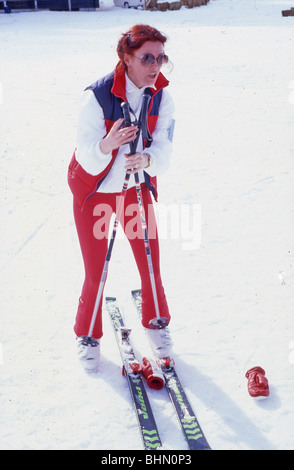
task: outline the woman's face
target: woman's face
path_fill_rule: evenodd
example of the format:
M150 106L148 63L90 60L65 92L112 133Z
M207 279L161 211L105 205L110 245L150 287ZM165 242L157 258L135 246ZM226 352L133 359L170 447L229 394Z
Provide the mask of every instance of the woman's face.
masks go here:
M127 66L127 73L129 77L132 81L138 88L154 86L159 74L161 67L155 59L154 64L147 65L143 65L140 60L147 54L152 54L156 60L160 55L164 53L164 48L163 44L159 41L154 42L152 41L146 41L141 48L137 49L133 54L125 54L124 61Z

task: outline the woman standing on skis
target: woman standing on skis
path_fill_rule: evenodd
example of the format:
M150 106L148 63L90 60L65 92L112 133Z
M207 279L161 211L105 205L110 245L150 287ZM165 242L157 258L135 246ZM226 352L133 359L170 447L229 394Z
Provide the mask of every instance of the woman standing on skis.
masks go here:
M145 25L136 25L120 37L117 47L119 61L114 72L102 78L87 88L83 94L78 125L77 147L69 166L68 181L74 197L74 216L85 267L85 278L79 302L74 329L78 339L78 345L81 362L87 371L97 371L100 354L100 340L103 335L102 322L102 300L99 306L92 334L88 335L99 283L102 273L108 244L107 237L111 214L117 211L116 203L122 190L126 172L130 174L128 188L125 196L123 217L120 221L132 248L141 278L142 302L142 323L152 337L152 342L163 357L169 355L167 336L167 330L150 330L149 323L156 315L142 232L134 237L134 233L128 234L127 226L133 216L128 216L127 206L137 204L134 174L138 172L147 225L160 314L169 321L170 316L160 274L159 255L159 246L151 195L157 200L156 176L167 170L171 146L168 135L174 109L172 100L166 89L168 82L161 72L161 67L169 61L164 52L164 46L167 38L155 28ZM153 139L151 146L145 151L140 138L135 155L129 156L129 145L136 137L138 130L137 126L123 127L122 102L128 102L133 113L138 117L141 109L143 94L147 88L151 98L147 119L148 127ZM102 213L106 231L97 230Z

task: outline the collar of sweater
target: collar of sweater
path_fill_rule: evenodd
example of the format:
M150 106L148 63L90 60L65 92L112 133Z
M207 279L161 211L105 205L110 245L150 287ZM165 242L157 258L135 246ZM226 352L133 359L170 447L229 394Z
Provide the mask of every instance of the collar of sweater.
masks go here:
M116 68L114 76L114 82L111 91L117 97L121 98L125 101L127 101L126 96L127 91L128 93L127 87L134 92L136 90L144 91L146 87L139 89L129 78L124 70L117 70ZM169 82L164 76L161 72L160 72L155 84L151 89L153 94L154 95L167 86L168 86Z

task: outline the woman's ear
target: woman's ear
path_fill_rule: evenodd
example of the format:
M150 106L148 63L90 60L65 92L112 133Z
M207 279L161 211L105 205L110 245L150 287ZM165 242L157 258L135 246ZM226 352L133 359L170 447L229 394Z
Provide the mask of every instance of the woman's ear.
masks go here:
M131 55L127 53L124 53L124 57L123 60L126 66L128 67L130 65L131 61Z

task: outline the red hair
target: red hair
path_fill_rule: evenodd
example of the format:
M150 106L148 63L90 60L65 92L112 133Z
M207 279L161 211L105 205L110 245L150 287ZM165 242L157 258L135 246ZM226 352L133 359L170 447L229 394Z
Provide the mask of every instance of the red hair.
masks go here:
M124 62L124 53L131 54L136 50L142 47L146 41L150 41L154 42L159 41L164 45L167 40L166 36L156 29L148 25L134 25L125 33L121 37L118 42L117 49L117 53L120 60L117 65L117 71L126 70L126 65Z

